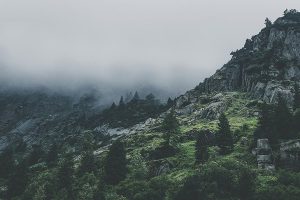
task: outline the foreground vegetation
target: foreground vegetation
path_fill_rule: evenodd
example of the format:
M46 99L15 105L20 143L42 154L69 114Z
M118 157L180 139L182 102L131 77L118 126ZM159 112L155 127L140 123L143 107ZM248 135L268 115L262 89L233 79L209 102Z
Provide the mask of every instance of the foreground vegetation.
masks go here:
M94 135L87 131L79 152L67 144L54 144L45 152L38 144L26 152L26 145L21 143L17 146L12 146L2 153L0 158L1 162L1 199L51 199L132 200L173 200L222 199L298 199L300 194L300 173L296 171L289 171L278 167L276 171L267 171L257 168L256 159L251 152L255 139L260 137L261 129L270 128L270 122L263 116L249 115L250 110L254 112L262 107L262 113L266 106L258 101L249 100L246 94L240 93L229 93L225 95L233 98L225 113L220 115L219 119L209 121L204 119L195 119L192 124L185 123L191 115L181 115L176 117L175 111L171 110L162 120L158 120L152 127L141 132L119 138L107 149L104 144L97 143ZM276 112L289 112L290 122L297 119L299 105L295 104L294 115L279 102L275 107L267 107L274 113L272 120L276 120ZM292 134L285 136L276 135L276 141L288 138L299 138L299 129L292 125L287 127Z

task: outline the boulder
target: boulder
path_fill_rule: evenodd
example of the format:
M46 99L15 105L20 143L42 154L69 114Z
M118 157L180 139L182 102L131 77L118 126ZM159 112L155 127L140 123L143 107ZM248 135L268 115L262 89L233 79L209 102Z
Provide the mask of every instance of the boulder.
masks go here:
M273 160L272 150L270 146L269 141L268 139L258 139L257 142L256 155L258 168L268 170L274 170L275 168L275 166Z
M280 163L281 167L287 168L290 169L299 170L300 168L300 139L296 140L291 140L280 144Z
M222 113L227 109L227 103L223 101L219 101L221 102L215 102L211 103L207 106L206 107L199 110L194 113L198 116L198 118L203 119L217 119L220 115Z

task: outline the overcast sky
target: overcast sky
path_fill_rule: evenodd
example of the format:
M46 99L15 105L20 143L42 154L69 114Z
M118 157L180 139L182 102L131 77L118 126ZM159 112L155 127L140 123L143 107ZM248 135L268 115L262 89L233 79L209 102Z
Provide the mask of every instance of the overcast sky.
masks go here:
M37 84L53 86L72 86L76 87L82 84L91 83L109 88L126 87L136 87L142 84L157 85L174 92L182 91L192 88L206 77L212 74L230 59L230 52L242 47L246 39L259 32L264 25L264 18L269 17L272 21L281 16L286 8L300 9L300 0L134 0L12 0L0 0L0 79L10 83L29 84Z

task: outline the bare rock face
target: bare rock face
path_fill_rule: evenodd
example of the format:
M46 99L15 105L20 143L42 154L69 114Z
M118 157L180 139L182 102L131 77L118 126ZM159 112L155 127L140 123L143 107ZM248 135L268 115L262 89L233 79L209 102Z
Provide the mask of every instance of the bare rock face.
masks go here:
M270 170L274 170L275 168L274 163L273 165L272 150L270 146L269 141L268 139L258 139L257 142L256 154L258 166L258 168L263 169Z
M280 165L285 168L299 170L300 168L300 140L290 140L292 141L285 142L280 144Z
M221 101L217 102L213 102L209 104L209 105L202 109L198 111L198 117L202 119L217 119L221 114L222 113L226 110L228 105L224 101Z
M193 90L191 90L185 93L186 94L179 96L177 99L176 97L175 104L175 108L177 109L181 109L192 103L194 103L198 101L198 95L195 95L195 91L197 94L197 91Z
M273 24L262 29L260 33L247 40L243 48L237 51L232 53L232 59L214 74L209 78L206 79L196 87L196 90L203 92L228 91L242 90L250 93L253 97L261 99L267 102L276 102L278 94L281 94L290 105L293 100L293 85L296 83L300 84L300 14L296 13L289 17L285 16L278 19Z

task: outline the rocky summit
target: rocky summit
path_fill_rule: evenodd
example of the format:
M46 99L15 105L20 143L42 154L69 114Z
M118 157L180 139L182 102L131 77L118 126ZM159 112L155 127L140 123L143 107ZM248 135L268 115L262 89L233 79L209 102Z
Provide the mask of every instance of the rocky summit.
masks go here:
M242 91L250 93L254 97L269 102L275 102L278 94L282 94L290 104L293 98L293 89L294 83L300 81L300 72L299 67L300 63L300 17L299 13L288 13L287 15L279 18L273 23L266 19L266 27L258 34L247 40L243 48L231 53L232 59L220 69L212 76L206 79L196 87L196 91L204 92L225 91Z
M300 13L295 10L286 10L283 16L272 22L266 18L265 26L258 34L247 40L243 48L231 53L232 59L214 74L186 93L163 103L152 94L141 97L137 92L128 99L121 97L119 102L104 107L100 106L101 96L94 92L74 96L38 91L3 90L0 94L0 199L50 199L121 200L196 200L200 199L217 200L234 200L299 199L300 191L300 41Z

